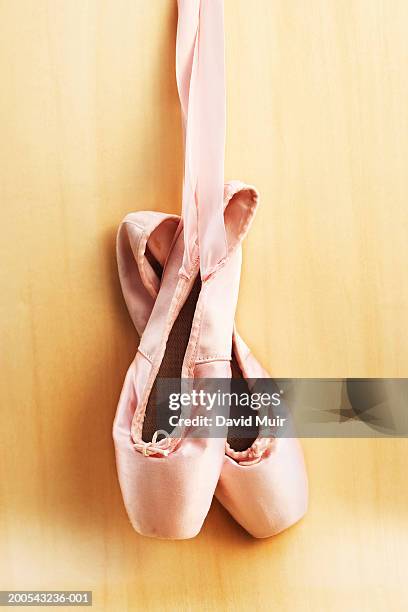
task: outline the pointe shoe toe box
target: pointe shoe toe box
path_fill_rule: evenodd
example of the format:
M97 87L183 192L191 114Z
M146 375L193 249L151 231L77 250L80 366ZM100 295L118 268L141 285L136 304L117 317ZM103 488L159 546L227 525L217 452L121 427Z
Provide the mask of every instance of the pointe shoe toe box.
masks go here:
M306 514L308 503L308 482L302 450L299 441L293 438L280 438L275 440L269 453L256 464L245 466L240 464L226 455L220 480L216 492L216 497L243 528L256 538L266 538L277 534L299 521Z

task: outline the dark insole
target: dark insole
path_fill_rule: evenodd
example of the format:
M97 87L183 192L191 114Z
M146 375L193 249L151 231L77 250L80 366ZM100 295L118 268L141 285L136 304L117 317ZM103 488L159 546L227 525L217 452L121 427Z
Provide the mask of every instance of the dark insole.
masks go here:
M158 428L157 424L158 420L157 416L159 408L158 399L158 380L166 378L181 379L182 367L189 340L197 302L201 289L201 280L198 276L183 307L177 317L169 334L163 359L151 391L146 409L142 432L142 441L149 442ZM251 446L257 436L242 438L242 428L239 428L239 435L237 428L231 427L228 432L228 441L231 447L237 451L245 450ZM246 408L240 407L233 401L230 407L230 417L246 416L253 413L250 407ZM231 363L232 379L244 379L243 375L234 352ZM245 390L250 393L249 388L245 384Z
M195 312L197 302L201 289L201 278L198 276L185 303L181 309L177 317L169 334L163 359L151 391L146 409L142 432L142 437L143 441L147 442L151 441L153 435L157 429L158 413L158 380L165 378L181 379L182 367L191 332L191 328Z
M248 435L248 437L243 437L245 430L242 426L236 427L233 426L228 428L228 435L227 440L232 449L236 451L241 451L245 450L251 446L257 437L257 435ZM251 395L250 389L244 380L243 374L236 357L235 353L233 351L231 364L232 376L232 380L242 379L242 387L240 384L240 390ZM233 418L252 416L253 417L254 412L250 406L246 407L240 406L234 401L232 401L230 407L230 417Z

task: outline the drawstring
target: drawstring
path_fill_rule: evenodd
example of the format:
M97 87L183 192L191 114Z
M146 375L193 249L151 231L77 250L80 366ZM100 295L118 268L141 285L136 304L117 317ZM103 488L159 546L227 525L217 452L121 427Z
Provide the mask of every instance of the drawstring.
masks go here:
M251 457L249 455L247 460L242 460L238 461L239 465L246 466L255 465L253 464L259 463L259 462L262 458L262 453L251 453Z
M141 441L134 444L134 448L140 452L147 457L151 455L158 454L166 456L170 453L169 448L171 441L168 433L164 430L157 430L154 434L152 438L151 442L147 442ZM166 447L160 446L157 440L159 435L164 435L166 442ZM159 442L163 442L163 438L162 440Z
M276 438L257 438L250 448L243 451L236 451L232 449L228 442L226 444L226 453L240 465L243 466L250 466L258 463L272 448L275 443Z
M224 24L223 0L178 0L178 19L176 53L176 73L183 123L185 160L184 169L182 209L185 247L181 274L189 279L193 266L197 245L199 249L201 277L205 281L225 262L227 255L227 244L223 210L225 136L226 130Z

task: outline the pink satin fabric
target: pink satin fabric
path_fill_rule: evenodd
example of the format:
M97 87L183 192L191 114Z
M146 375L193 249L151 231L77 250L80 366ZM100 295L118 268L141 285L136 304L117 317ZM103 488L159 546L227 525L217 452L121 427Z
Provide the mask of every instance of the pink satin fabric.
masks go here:
M216 491L216 497L240 525L253 536L257 538L264 538L276 535L301 519L307 511L308 501L308 482L302 449L299 441L295 438L276 438L261 461L252 465L243 465L226 455Z
M123 293L131 317L139 336L144 331L160 287L160 280L146 256L146 248L162 267L168 255L180 220L179 216L156 212L147 212L141 211L128 214L120 225L117 236L116 247L118 270Z
M181 273L189 278L194 265L193 250L196 241L199 247L201 278L205 280L224 264L227 254L227 244L223 216L224 162L226 118L225 103L224 17L223 12L223 0L178 0L179 13L176 50L176 72L184 129L185 159L182 212L184 224L185 251Z
M215 495L241 525L255 537L269 537L287 528L301 518L306 511L308 502L308 487L306 470L300 444L296 439L278 439L268 446L257 464L244 465L247 453L234 453L224 439L196 440L185 440L178 451L165 458L145 457L134 449L129 432L137 404L143 393L141 382L148 377L150 365L139 352L130 367L119 404L114 427L114 434L119 477L123 495L129 516L135 529L141 533L158 537L178 538L193 537L199 530L209 507L216 482L219 477ZM140 212L127 215L118 233L118 252L119 274L125 299L139 335L146 329L143 320L149 318L160 284L159 277L152 278L146 271L151 266L145 254L147 249L163 265L180 228L174 215ZM270 377L231 324L232 313L225 317L225 296L230 296L238 282L232 278L230 266L226 266L211 281L211 296L206 302L214 311L208 311L197 357L182 375L198 378L217 378L230 377L229 360L206 360L228 343L223 333L232 334L234 353L246 378ZM254 212L253 202L241 183L234 182L225 185L225 221L230 248L234 249L246 232ZM175 283L179 263L170 261ZM163 300L163 317L170 297ZM158 330L157 324L150 332L155 335ZM172 482L176 482L177 496L174 493ZM160 335L154 339L154 347L160 340ZM181 263L182 249L177 259Z
M138 351L127 373L114 422L113 431L119 480L128 515L134 528L143 535L165 538L192 538L198 533L208 512L219 478L224 459L225 437L188 437L185 430L173 430L169 438L145 443L141 437L145 406L164 353L169 332L195 280L194 271L190 280L178 274L184 252L183 232L175 230L174 219L164 216L158 225L144 213L135 213L126 217L118 233L118 249L119 273L126 302L139 331L143 331ZM201 286L182 369L182 378L213 377L229 378L231 374L230 365L234 318L238 292L241 263L241 242L246 234L256 209L258 196L252 187L236 182L225 187L225 221L228 239L228 255L224 266ZM146 249L167 260L160 283L146 255ZM160 239L165 237L168 245L171 238L171 228L176 233L168 257L159 246ZM144 331L143 321L159 285L159 289ZM143 318L138 317L139 307L143 313Z

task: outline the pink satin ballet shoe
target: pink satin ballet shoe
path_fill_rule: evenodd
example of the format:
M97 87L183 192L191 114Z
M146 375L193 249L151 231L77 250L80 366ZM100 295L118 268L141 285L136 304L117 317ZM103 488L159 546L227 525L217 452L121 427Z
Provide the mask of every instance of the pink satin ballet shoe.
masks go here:
M307 511L308 501L308 481L302 449L298 439L289 437L266 437L260 430L256 438L247 440L234 438L233 433L229 431L226 446L224 463L215 496L220 502L243 528L256 538L264 538L276 535L299 521ZM254 379L270 378L235 330L233 340L232 375L237 378Z
M118 250L119 272L126 301L133 320L139 332L145 326L135 358L128 370L118 406L113 428L118 474L125 505L132 524L139 533L150 536L175 539L194 537L199 531L208 512L224 461L225 438L187 436L186 428L177 428L159 441L160 432L154 431L155 413L155 386L161 378L229 378L234 317L238 293L241 264L241 242L247 231L257 206L257 192L251 187L235 182L226 185L224 218L227 242L226 261L201 283L199 276L199 254L195 244L192 250L193 267L187 277L180 270L185 253L183 233L180 226L172 239L173 217L156 218L157 225L150 216L144 225L141 212L126 217L118 233ZM172 246L166 260L160 285L155 267L165 260L165 247L171 242ZM132 275L132 264L136 260L138 274ZM153 300L150 316L145 324Z
M294 438L280 438L272 439L259 437L242 449L242 440L237 444L239 450L234 449L233 441L226 443L224 462L216 492L216 497L245 529L255 537L268 537L276 534L297 522L306 512L308 500L308 485L302 450L299 441ZM117 248L119 274L125 299L137 331L141 335L149 317L160 286L162 269L171 247L179 220L179 216L150 212L141 212L128 215L119 230ZM232 361L234 375L251 379L270 378L234 328Z
M159 291L163 268L169 254L175 238L176 231L180 223L180 216L151 211L147 212L141 211L128 214L120 226L117 235L116 250L119 276L125 301L131 318L140 337L143 332L151 313Z

